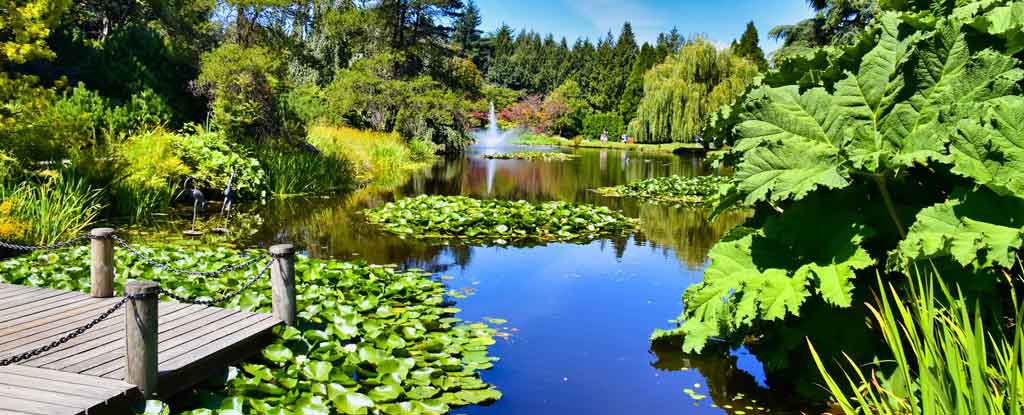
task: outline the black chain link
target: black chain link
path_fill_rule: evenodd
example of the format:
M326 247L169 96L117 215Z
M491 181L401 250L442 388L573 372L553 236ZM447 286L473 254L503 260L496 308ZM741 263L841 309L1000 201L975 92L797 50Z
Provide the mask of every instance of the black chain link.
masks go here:
M186 297L180 296L168 290L161 288L159 292L179 302L207 306L220 303L239 295L243 292L250 288L259 280L264 276L276 259L272 259L260 270L261 271L235 291L216 298L206 300L202 300L197 297Z
M256 256L249 260L238 264L223 267L215 271L189 271L178 269L166 264L161 263L149 257L127 244L128 243L116 235L111 238L125 249L143 261L154 267L176 274L192 276L213 277L223 274L247 268L265 258L266 254Z
M139 299L145 295L135 295L133 296L125 296L118 302L89 323L74 330L47 345L21 353L17 355L6 358L0 359L0 367L7 366L24 361L47 352L75 338L89 330L106 319L112 314L122 307L131 299Z
M73 238L69 240L48 245L23 245L8 243L0 240L0 248L4 248L19 251L53 250L58 249L77 244L85 240L92 239L108 239L105 237L97 237L89 234L85 234Z

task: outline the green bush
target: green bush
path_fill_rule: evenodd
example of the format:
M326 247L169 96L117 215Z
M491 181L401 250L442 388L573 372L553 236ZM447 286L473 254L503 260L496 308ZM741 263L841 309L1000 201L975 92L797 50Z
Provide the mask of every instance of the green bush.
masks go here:
M278 59L279 54L262 47L245 47L231 42L201 56L202 70L197 80L201 90L212 100L211 104L217 125L221 127L232 137L274 137L280 132L279 123L275 115L276 95L284 90L284 67Z
M616 113L600 113L590 115L584 118L582 135L589 139L595 140L600 138L604 130L607 129L610 141L617 141L625 131L624 121L620 115Z
M258 159L248 156L245 147L229 142L224 133L216 133L199 131L193 134L176 135L173 145L177 156L191 169L191 175L195 181L196 185L206 189L221 190L225 189L233 167L236 175L233 185L241 197L262 197L267 187L266 175Z
M435 154L435 148L434 144L426 140L418 138L414 138L408 142L408 146L411 160L419 162L427 161L433 158Z

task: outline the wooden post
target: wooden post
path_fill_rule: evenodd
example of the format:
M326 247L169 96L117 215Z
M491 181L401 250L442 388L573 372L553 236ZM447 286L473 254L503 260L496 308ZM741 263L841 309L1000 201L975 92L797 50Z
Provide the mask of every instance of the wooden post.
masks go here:
M273 315L289 326L296 326L297 312L294 258L294 246L289 244L270 246L270 253L275 259L271 266L272 304Z
M114 292L114 270L113 251L114 241L110 238L114 235L115 230L111 228L97 228L91 230L90 235L95 238L91 240L91 296L95 298L108 298L113 296Z
M128 301L125 313L126 347L126 363L125 382L138 386L147 400L155 397L157 392L158 366L158 322L159 286L156 282L146 281L129 280L124 287L126 296L141 295L145 297Z

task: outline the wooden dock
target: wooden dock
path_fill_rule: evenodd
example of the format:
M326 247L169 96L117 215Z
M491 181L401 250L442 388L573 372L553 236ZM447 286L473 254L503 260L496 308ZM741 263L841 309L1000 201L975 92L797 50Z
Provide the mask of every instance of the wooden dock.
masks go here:
M0 367L0 415L17 414L61 415L72 414L124 413L125 407L141 397L139 387L125 382L126 349L125 306L84 334L53 350L12 366ZM192 386L224 368L256 353L273 339L272 328L282 321L273 315L161 301L158 308L158 396L166 397ZM88 323L122 299L118 298L95 298L85 293L4 284L0 284L0 358L12 356L47 344L65 334Z

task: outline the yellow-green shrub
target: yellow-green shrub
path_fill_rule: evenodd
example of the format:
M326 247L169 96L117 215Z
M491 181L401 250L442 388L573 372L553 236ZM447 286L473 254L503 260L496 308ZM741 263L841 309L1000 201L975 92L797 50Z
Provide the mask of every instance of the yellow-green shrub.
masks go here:
M357 175L365 177L377 177L407 167L413 163L412 153L403 140L397 133L382 133L345 127L316 126L310 129L309 140L315 147L327 154L347 159L354 164Z

